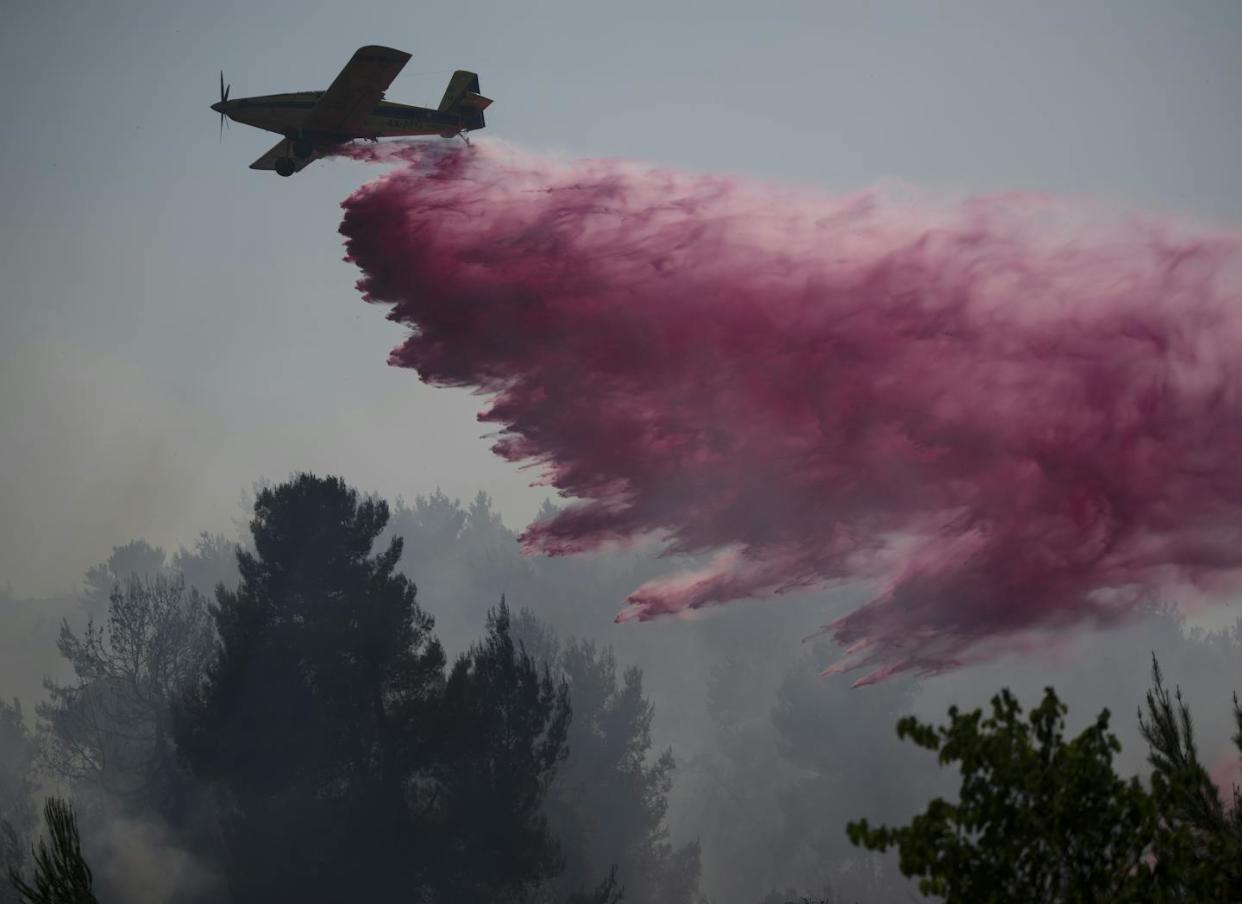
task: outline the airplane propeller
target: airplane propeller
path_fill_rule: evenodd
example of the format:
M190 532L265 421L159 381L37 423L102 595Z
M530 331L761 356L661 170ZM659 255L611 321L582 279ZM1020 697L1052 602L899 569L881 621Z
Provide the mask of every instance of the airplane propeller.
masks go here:
M224 107L228 100L231 84L226 87L224 82L222 70L220 72L220 123L219 127L220 133L219 138L222 142L222 135L227 120Z

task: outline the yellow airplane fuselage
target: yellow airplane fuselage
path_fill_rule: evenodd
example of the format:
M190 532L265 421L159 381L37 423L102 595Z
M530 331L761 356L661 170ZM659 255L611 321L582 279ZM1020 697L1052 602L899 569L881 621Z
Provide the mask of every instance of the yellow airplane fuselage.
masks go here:
M350 135L304 128L304 122L324 92L300 92L235 99L217 105L232 121L288 136L304 136L308 138L334 138L345 141L357 138L370 138L439 135L450 137L461 132L479 128L480 117L472 111L446 112L427 108L382 101L350 128Z

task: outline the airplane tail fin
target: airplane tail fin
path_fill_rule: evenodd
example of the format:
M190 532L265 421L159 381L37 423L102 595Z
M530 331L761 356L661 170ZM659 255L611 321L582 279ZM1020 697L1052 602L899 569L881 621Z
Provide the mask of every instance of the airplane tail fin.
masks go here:
M481 95L477 73L461 70L457 70L451 78L438 108L440 112L450 112L462 115L466 122L466 129L471 130L484 128L485 124L483 110L492 103L491 99Z

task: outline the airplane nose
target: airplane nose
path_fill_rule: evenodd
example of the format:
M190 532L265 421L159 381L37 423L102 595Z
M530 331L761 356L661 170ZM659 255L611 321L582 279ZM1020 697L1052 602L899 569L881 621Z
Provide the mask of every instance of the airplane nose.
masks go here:
M224 113L224 102L217 102L211 105L212 110L218 113Z

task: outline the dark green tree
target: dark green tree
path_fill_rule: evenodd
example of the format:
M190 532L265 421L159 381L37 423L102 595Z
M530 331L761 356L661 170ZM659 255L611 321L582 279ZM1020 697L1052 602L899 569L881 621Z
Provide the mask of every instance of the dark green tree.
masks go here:
M433 840L423 830L433 801L431 725L440 713L444 655L431 634L432 620L417 606L414 584L393 571L403 549L399 537L373 556L373 544L389 517L385 502L360 496L338 479L303 474L257 495L251 526L255 551L238 553L241 582L235 591L220 587L212 612L220 640L202 686L187 697L175 720L178 747L196 775L218 788L225 810L221 859L235 902L416 899L425 878Z
M41 839L33 852L34 868L32 884L28 884L16 871L10 871L10 880L24 901L34 904L98 904L92 889L93 880L92 873L82 854L76 819L72 806L59 798L53 797L46 801L44 813L49 839Z
M902 873L919 877L920 891L955 904L1086 902L1208 902L1229 900L1225 865L1240 852L1221 843L1202 844L1173 809L1171 792L1187 777L1170 773L1170 781L1155 780L1150 791L1136 778L1125 780L1114 773L1113 760L1121 746L1110 730L1107 710L1075 738L1065 738L1065 707L1049 687L1041 704L1024 717L1018 701L1006 690L993 698L990 715L949 709L949 725L935 727L908 716L898 722L898 735L938 754L941 765L958 764L962 783L956 804L938 797L906 827L871 827L865 819L848 825L849 840L870 850L898 849Z
M571 715L567 685L554 681L547 667L541 668L512 640L509 608L502 599L499 608L488 614L486 637L456 661L445 688L436 742L441 759L435 771L437 862L434 881L438 901L521 901L556 875L561 867L560 854L543 812L545 792L566 755L566 737Z
M1139 712L1140 729L1149 746L1149 761L1153 768L1153 786L1165 802L1169 820L1188 829L1197 857L1212 860L1219 849L1234 850L1240 855L1223 863L1227 873L1230 900L1242 902L1242 791L1234 785L1227 806L1222 800L1219 790L1199 758L1191 714L1178 687L1171 695L1165 686L1159 664L1153 655L1152 674L1153 686L1146 696L1146 714ZM1235 694L1233 715L1237 730L1233 741L1242 757L1242 709Z

